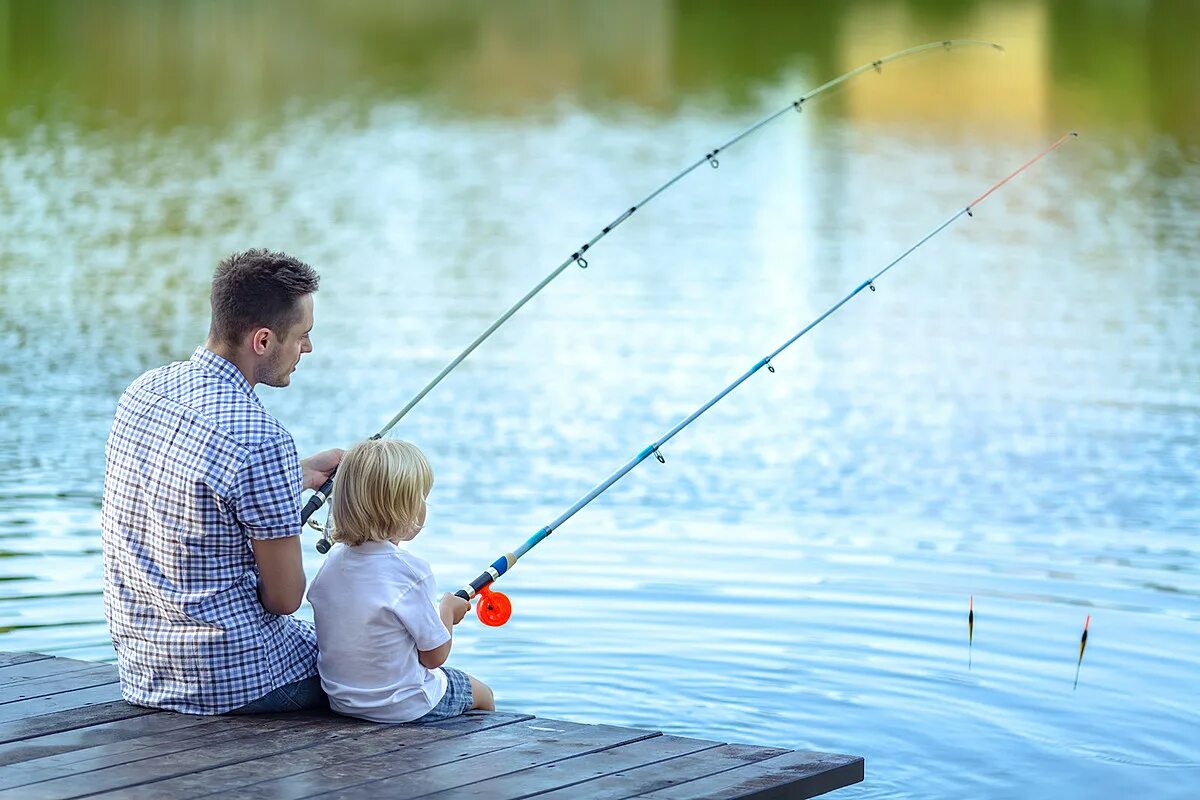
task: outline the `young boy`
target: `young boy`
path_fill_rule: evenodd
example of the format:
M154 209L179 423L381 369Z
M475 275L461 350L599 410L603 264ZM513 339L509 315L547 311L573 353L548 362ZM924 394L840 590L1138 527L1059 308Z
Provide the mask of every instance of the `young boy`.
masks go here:
M495 710L490 687L461 671L443 666L451 650L453 626L460 622L471 605L449 592L434 607L435 583L428 563L397 545L418 535L426 519L426 498L434 482L431 467L422 452L410 442L380 439L362 442L345 454L340 464L332 506L333 540L343 546L333 548L312 583L307 596L314 610L320 679L333 711L379 723L430 722L453 717L472 709Z

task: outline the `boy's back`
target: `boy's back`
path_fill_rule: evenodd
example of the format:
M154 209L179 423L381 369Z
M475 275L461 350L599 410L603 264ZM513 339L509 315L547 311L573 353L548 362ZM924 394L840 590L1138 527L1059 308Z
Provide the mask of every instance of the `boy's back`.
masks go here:
M310 587L308 597L314 609L318 643L318 668L333 711L380 722L408 722L422 717L434 707L446 692L446 678L442 670L429 670L419 664L418 651L434 650L451 638L435 607L435 582L428 563L389 541L369 541L353 546L339 545L330 553Z

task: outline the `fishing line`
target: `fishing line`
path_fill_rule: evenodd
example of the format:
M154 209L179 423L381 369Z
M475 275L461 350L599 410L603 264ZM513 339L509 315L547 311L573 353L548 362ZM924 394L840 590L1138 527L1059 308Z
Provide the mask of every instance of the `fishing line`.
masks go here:
M658 462L665 463L662 447L681 431L727 395L764 367L770 372L775 372L772 360L792 344L827 318L865 289L875 290L875 282L909 255L963 216L973 217L975 207L994 192L1077 134L1069 132L989 188L855 288L818 317L757 363L698 409L640 452L548 525L539 530L516 550L500 557L475 579L454 594L469 602L477 595L483 596L475 611L482 622L493 626L505 624L511 613L511 603L503 594L489 590L489 585L514 566L520 558L549 536L560 526L646 459L653 455Z
M959 47L981 46L1004 52L1000 45L988 41L965 39L949 39L911 47L869 62L845 73L808 92L777 111L757 121L727 141L709 151L615 218L598 233L574 251L559 265L499 317L451 361L404 406L372 439L382 438L397 424L467 357L544 288L572 264L586 269L589 264L585 254L602 239L657 197L699 167L707 163L713 168L719 167L718 155L740 141L791 111L801 112L806 104L862 74L870 72L881 73L885 64L926 52L940 49L946 51ZM326 502L332 491L334 480L332 475L309 499L302 511L301 519L302 525ZM318 552L326 553L331 544L324 532L317 544Z

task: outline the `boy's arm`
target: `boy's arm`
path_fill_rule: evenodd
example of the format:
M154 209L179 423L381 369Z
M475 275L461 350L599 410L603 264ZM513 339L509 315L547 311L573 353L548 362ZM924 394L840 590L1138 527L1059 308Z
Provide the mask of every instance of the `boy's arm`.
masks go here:
M470 607L470 603L452 594L447 592L441 599L439 606L439 616L447 631L452 636L443 644L430 650L418 650L418 659L420 664L427 669L434 669L444 664L448 658L452 645L453 626L461 622Z

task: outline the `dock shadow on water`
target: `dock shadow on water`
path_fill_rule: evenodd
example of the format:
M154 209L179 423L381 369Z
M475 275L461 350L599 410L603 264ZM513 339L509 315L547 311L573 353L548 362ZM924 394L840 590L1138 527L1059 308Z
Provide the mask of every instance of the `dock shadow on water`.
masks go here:
M1195 739L1200 581L1198 486L1200 178L1200 9L1187 2L878 2L785 8L763 3L392 4L0 3L0 496L0 649L111 661L102 608L99 521L104 442L117 395L141 371L187 355L206 335L208 278L219 256L250 245L287 248L321 271L314 342L288 390L259 393L307 452L368 436L505 308L622 209L743 126L859 64L921 42L957 37L999 41L1006 53L948 53L892 66L735 146L621 226L477 350L395 430L427 451L438 477L420 550L449 591L549 520L876 269L1065 129L1082 138L1030 171L802 340L667 446L667 464L647 463L569 522L504 580L515 614L504 629L462 628L455 664L486 678L509 711L775 747L865 754L868 780L837 797L1185 797L1200 778ZM1082 654L1080 623L1090 615L1097 634ZM968 643L961 651L963 599L971 596ZM310 577L321 560L305 543Z

